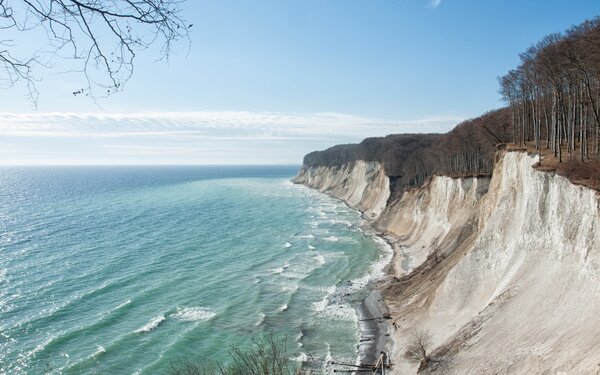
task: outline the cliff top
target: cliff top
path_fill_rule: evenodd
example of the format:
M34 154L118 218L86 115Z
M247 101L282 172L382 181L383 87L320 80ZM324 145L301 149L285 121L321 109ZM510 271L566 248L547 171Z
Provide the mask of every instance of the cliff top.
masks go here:
M307 154L304 159L304 167L325 166L338 166L358 160L377 161L383 165L386 173L390 179L390 187L392 199L409 187L420 186L432 176L440 174L455 177L489 175L492 171L496 144L509 141L510 113L507 109L500 109L486 113L480 117L463 122L446 134L398 134L375 138L368 138L357 144L338 145L322 151L318 151Z

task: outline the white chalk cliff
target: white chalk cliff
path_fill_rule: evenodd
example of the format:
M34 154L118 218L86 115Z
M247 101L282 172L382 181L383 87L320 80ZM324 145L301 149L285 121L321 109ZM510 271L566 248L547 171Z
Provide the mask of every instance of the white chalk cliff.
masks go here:
M399 200L387 202L390 194L383 168L377 162L355 162L340 168L330 167L303 168L296 181L326 192L343 200L375 219L373 225L395 244L396 252L393 263L394 277L390 278L385 294L396 327L391 332L395 340L392 374L415 374L420 364L410 363L404 357L408 337L415 327L427 331L432 335L430 354L432 359L422 373L479 374L596 374L600 369L600 208L598 193L586 187L574 185L564 177L532 168L539 157L520 152L503 152L498 158L492 178L455 178L436 176L424 187L405 192Z
M377 218L385 207L390 194L389 185L389 180L385 173L381 164L375 161L366 162L359 160L340 167L334 166L326 166L306 167L301 169L294 182L305 185L345 201L348 205L359 210L369 219Z

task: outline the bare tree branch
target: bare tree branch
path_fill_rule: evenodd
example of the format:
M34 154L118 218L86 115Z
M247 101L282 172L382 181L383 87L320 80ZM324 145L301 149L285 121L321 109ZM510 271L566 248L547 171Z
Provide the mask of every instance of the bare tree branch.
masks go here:
M10 35L6 40L0 40L0 86L6 88L20 84L24 85L32 102L37 103L36 83L40 80L40 71L59 59L69 60L76 65L74 70L80 72L85 80L84 89L77 89L74 94L85 93L94 98L106 96L119 91L134 73L134 62L138 52L155 44L160 46L160 59L168 59L172 52L173 43L183 40L189 41L189 26L180 15L182 0L0 0L0 28ZM44 36L35 50L25 55L18 40L28 33Z

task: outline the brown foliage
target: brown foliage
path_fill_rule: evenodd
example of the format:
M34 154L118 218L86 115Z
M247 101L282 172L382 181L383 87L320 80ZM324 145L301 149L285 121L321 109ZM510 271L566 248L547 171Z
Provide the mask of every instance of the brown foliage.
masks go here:
M338 145L323 151L312 152L304 157L304 166L338 166L358 160L375 161L382 163L389 178L392 192L391 199L395 199L407 188L423 185L432 175L469 176L487 175L492 172L495 149L498 143L506 142L509 137L510 113L506 108L489 112L480 117L463 122L447 134L407 134L391 135L379 138L368 138L358 144Z

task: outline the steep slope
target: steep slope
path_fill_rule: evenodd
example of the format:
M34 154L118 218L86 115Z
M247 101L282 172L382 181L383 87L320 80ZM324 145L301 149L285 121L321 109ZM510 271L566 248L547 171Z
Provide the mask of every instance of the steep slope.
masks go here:
M432 254L438 262L449 254L456 245L463 241L477 230L477 208L481 198L487 191L490 179L485 177L475 178L453 178L445 176L434 176L430 182L423 187L406 191L399 200L391 203L374 225L380 231L392 242L396 245L397 255L394 260L394 266L398 277L408 273L421 265Z
M482 199L477 213L478 229L474 234L449 246L449 256L438 263L430 261L408 276L398 271L399 280L388 288L386 298L396 320L395 374L415 373L418 366L406 362L403 356L407 342L406 338L415 327L427 330L432 334L435 351L428 371L434 373L443 371L456 374L539 373L595 373L600 363L600 324L597 319L600 307L600 217L598 196L593 190L571 184L565 177L535 170L531 166L538 161L536 156L513 152L505 154L496 165L487 195ZM430 195L443 194L443 186L431 185L425 187ZM411 242L401 242L407 247L407 252L418 251ZM436 226L445 227L443 221Z
M383 210L390 195L389 180L380 162L358 160L339 166L306 166L302 168L293 182L305 185L329 194L344 201L349 205L361 211L367 218L372 219L378 217Z
M431 362L421 368L421 373L484 374L596 373L600 368L600 324L597 317L600 312L600 205L597 191L574 185L564 177L532 168L540 159L522 152L500 152L497 157L492 177L454 178L436 175L424 186L405 191L400 198L391 199L384 167L378 162L354 161L341 166L305 166L295 180L342 199L376 219L372 225L395 244L393 276L387 283L384 295L394 322L393 374L416 374L421 364L407 362L404 356L411 333L416 329L428 331L432 335Z

